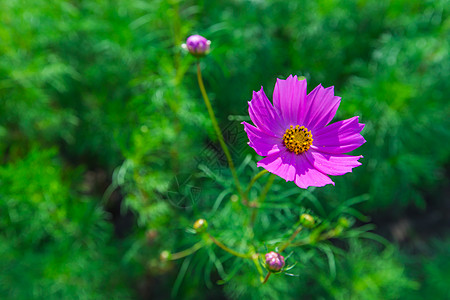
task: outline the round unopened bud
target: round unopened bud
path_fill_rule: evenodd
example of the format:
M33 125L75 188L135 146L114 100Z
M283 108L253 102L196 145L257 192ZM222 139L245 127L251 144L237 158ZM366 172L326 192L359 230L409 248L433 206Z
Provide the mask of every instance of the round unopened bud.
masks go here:
M315 224L315 222L314 217L308 214L302 214L300 217L300 223L306 228L313 228Z
M211 41L199 35L192 35L187 38L186 43L182 45L183 48L189 51L192 55L196 57L200 57L204 56L209 53Z
M348 219L344 217L340 217L338 221L338 224L345 228L349 228L350 226L349 220Z
M236 194L232 194L234 195L231 195L230 199L232 202L236 202L240 199L239 198Z
M276 273L276 272L280 272L285 265L285 261L283 256L278 253L272 251L266 254L265 255L265 259L266 267L268 271Z
M162 261L166 261L170 259L171 255L171 253L169 251L165 250L161 252L160 255L160 260Z
M207 221L204 219L199 219L194 223L193 227L196 232L199 233L203 232L207 229L208 225Z

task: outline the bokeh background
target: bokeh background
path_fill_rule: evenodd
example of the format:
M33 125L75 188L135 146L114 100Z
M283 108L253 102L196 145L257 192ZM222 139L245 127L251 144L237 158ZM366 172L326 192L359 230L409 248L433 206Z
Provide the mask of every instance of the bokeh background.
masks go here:
M450 189L449 185L450 133L450 2L446 0L345 0L292 1L270 0L195 1L125 0L0 0L0 299L237 299L450 299ZM222 128L228 132L237 164L255 169L256 155L239 135L244 131L239 122L248 118L246 109L252 92L263 86L270 96L276 79L295 74L308 78L308 91L318 84L333 86L342 101L336 120L358 115L366 125L363 134L368 142L355 152L364 155L363 165L350 174L333 179L337 186L303 191L278 179L274 184L272 198L287 188L294 207L299 193L310 200L311 207L320 213L347 201L353 202L353 226L371 226L367 238L333 243L342 253L331 260L328 252L313 255L293 270L299 277L276 278L264 287L254 284L254 270L231 271L211 251L200 252L195 258L177 261L161 261L162 250L179 251L191 245L196 237L186 232L196 218L206 215L217 218L216 229L239 219L219 206L234 195L219 185L230 177L220 166L220 152L196 82L194 60L179 47L190 34L199 33L212 41L212 51L202 62L205 83ZM203 175L213 164L223 177L208 178ZM293 217L280 212L277 224Z

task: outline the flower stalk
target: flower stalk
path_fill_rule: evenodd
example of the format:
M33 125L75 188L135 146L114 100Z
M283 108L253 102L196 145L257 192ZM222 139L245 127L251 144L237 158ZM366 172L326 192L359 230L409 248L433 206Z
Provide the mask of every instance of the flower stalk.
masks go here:
M271 174L271 177L270 175L269 179L263 189L258 199L259 199L259 203L262 204L264 201L268 192L270 189L276 177L276 175L275 174Z
M262 283L263 284L265 284L268 280L270 276L272 273L270 272L268 272Z
M205 245L205 242L203 240L195 244L191 247L182 251L175 253L170 255L168 259L171 260L177 260L184 257L188 256L194 253L200 249Z
M258 200L257 205L253 206L252 209L253 209L251 214L250 221L250 225L252 228L256 219L259 208L264 201L268 192L274 181L276 176L273 174L271 174L267 182L258 198ZM262 173L265 174L264 171L269 172L265 170L257 174L255 177Z
M252 256L247 254L243 254L236 251L228 247L221 242L219 241L210 234L208 232L207 235L212 242L225 251L235 256L248 259L248 258L252 258Z
M296 247L303 246L309 244L317 243L323 241L336 237L336 230L333 229L329 231L320 235L319 237L312 239L310 237L306 239L298 241L298 242L292 244L292 246Z
M205 89L201 73L200 63L197 59L197 77L200 90L206 106L215 131L218 138L221 146L224 152L234 180L236 188L238 192L241 196L245 205L248 201L246 196L243 192L238 178L237 173L228 148L224 140L224 138L220 129L213 110Z
M279 252L283 252L292 242L295 238L301 231L303 229L303 225L302 227L301 225L297 227L297 228L291 236L290 236L289 240L284 243L279 250Z
M260 281L263 282L264 280L263 274L263 270L260 263L259 263L258 259L259 255L258 253L254 253L251 258L257 269L260 277Z
M267 170L263 170L261 171L254 176L251 180L245 191L245 193L248 197L248 193L249 193L251 188L256 181L265 174L269 172Z

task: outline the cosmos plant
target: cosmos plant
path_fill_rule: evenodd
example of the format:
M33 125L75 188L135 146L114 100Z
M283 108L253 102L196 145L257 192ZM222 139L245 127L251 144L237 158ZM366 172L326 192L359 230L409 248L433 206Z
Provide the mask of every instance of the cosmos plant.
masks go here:
M253 227L259 210L276 175L287 181L293 181L299 188L320 187L334 183L329 176L343 175L361 164L359 160L363 157L344 154L356 149L366 142L360 133L364 127L357 116L330 124L336 113L342 99L334 95L334 87L323 88L320 84L307 94L307 81L291 75L286 79L277 79L273 95L273 103L268 99L262 87L258 92L254 92L251 100L248 104L249 115L253 124L243 122L244 128L249 140L248 144L263 158L255 165L264 169L255 175L244 188L236 170L230 152L220 129L203 83L199 59L209 53L211 42L200 35L194 35L189 37L183 47L192 55L197 58L197 77L200 90L220 145L227 159L236 191L236 201L249 212L249 219L246 223L250 232L249 236L254 238ZM295 224L274 243L269 243L269 248L258 249L252 246L244 252L235 250L221 241L210 232L207 220L201 218L194 222L192 231L200 237L200 241L189 248L177 253L163 252L160 257L165 260L176 260L190 255L202 248L213 244L237 258L248 260L254 264L263 285L267 282L271 274L284 274L296 264L286 267L285 262L290 255L286 256L281 255L288 248L301 247L308 244L312 245L338 236L351 225L345 217L340 217L337 223L323 222L309 213L302 213ZM250 198L250 191L255 182L268 173L273 173L259 196ZM301 231L308 231L309 237L300 241L297 237ZM268 245L263 241L247 243L253 245Z

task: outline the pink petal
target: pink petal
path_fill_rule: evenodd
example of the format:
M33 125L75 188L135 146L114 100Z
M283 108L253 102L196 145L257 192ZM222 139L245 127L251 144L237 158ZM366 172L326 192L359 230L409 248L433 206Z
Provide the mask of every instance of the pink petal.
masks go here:
M277 79L273 95L273 100L275 108L279 111L284 121L285 129L291 125L295 126L300 124L300 113L302 108L305 107L306 98L307 84L306 80L299 81L295 75L293 78L291 74L286 80Z
M249 141L249 145L255 150L258 155L265 156L274 153L278 152L285 147L282 144L282 139L274 136L263 131L245 122L241 122L244 124L244 129L248 135Z
M287 181L293 181L296 173L296 169L294 165L295 161L295 154L290 152L283 149L282 151L269 155L258 162L256 166L265 168L268 171L279 176Z
M325 126L332 120L335 115L340 103L340 97L334 96L334 87L329 87L325 89L319 84L316 88L307 95L306 101L305 114L302 120L305 126L309 129L317 129L321 128Z
M364 124L359 123L359 117L355 115L355 117L334 123L321 129L316 130L313 134L313 144L310 148L318 151L327 153L338 154L349 152L359 147L366 142L360 133L364 127Z
M331 155L314 151L308 151L305 153L308 160L315 168L323 173L331 175L342 175L349 172L352 172L352 169L356 167L362 165L358 160L364 156L353 156L341 154L336 155L336 154Z
M326 175L322 173L313 167L304 154L308 152L306 152L302 155L296 155L296 162L295 166L296 170L295 182L298 187L306 189L311 186L321 187L330 184L334 184L334 182Z
M269 155L257 163L257 167L263 167L268 171L279 176L287 181L294 181L299 187L304 188L311 186L323 186L327 184L334 184L329 177L314 168L304 155L297 155L286 150L282 150L282 151Z
M280 116L267 97L264 92L262 86L259 92L253 92L252 101L249 102L249 114L251 119L256 126L260 129L267 132L272 132L279 136L283 134L286 129Z

